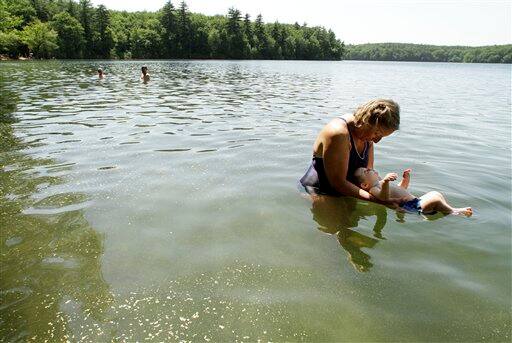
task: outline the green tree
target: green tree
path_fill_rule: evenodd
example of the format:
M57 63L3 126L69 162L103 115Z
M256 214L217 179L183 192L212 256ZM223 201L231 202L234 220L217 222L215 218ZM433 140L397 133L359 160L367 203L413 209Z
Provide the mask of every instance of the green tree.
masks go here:
M127 57L130 52L131 46L130 35L131 37L132 22L128 16L126 12L119 12L113 11L111 18L111 23L114 36L115 47L114 48L114 55L119 58L123 58Z
M58 52L58 57L67 59L70 58L81 58L84 41L83 35L84 31L79 21L73 17L67 12L61 12L53 17L52 26L58 34L58 39L57 43L59 47Z
M159 58L159 51L161 47L160 40L160 36L158 32L154 30L143 28L136 28L132 33L132 45L131 54L133 58L138 58L142 59L147 58Z
M94 37L95 57L104 58L109 58L111 50L114 46L114 42L112 30L110 24L110 14L104 5L99 5L96 10L95 17L95 30L97 33Z
M209 31L208 36L208 44L211 50L211 53L209 57L215 58L219 58L222 57L221 54L221 46L222 44L220 35L219 31L215 28L213 28Z
M256 58L269 58L269 44L268 39L261 14L259 14L256 19L254 26L254 32L256 51Z
M33 52L35 57L50 58L53 54L58 48L57 41L58 37L56 32L52 29L48 23L44 23L37 21L29 25L24 28L22 34L22 39L24 43L28 46L31 52Z
M15 57L21 54L23 50L23 43L21 35L19 31L15 30L13 30L6 32L0 32L0 54L5 54L10 56Z
M440 48L439 48L432 51L432 57L435 61L439 62L443 62L446 61L447 55L444 49ZM396 59L395 57L394 59Z
M85 58L92 58L94 55L94 41L93 20L94 10L91 4L90 0L80 0L79 5L79 11L80 21L84 31L84 54L83 54Z
M205 15L192 14L191 17L192 44L192 58L202 58L210 56L210 48L208 42L209 32L208 19Z
M22 52L23 46L22 38L20 32L16 28L20 27L24 20L21 16L14 15L9 11L7 2L4 0L0 0L0 54L6 54L12 57L16 57L18 55Z
M509 53L508 53L502 57L501 63L508 63L508 64L512 63L512 51Z
M271 27L270 31L270 35L274 42L275 42L273 48L271 51L272 58L277 59L282 59L283 57L283 50L282 48L284 44L284 39L282 34L281 33L280 24L276 21Z
M337 39L336 36L332 30L328 30L329 42L329 58L335 60L340 60L342 57L344 53L344 44Z
M242 30L241 23L241 12L233 7L228 10L227 35L228 33L228 57L235 58L239 59L244 57L246 48L244 37Z
M10 13L11 19L16 18L17 23L11 27L19 29L33 21L37 19L37 14L35 9L29 0L0 0L0 8L2 8ZM0 26L6 25L12 25L12 22L10 22L9 18L2 18L0 13Z
M79 11L80 13L78 4L74 1L73 0L69 0L66 7L66 11L72 16L77 19L81 18L80 17L79 13Z
M36 12L37 18L42 21L45 22L49 21L52 16L49 6L50 2L46 0L31 0L32 5Z
M252 25L250 19L250 15L247 13L246 13L244 18L243 27L243 31L244 35L247 40L248 43L251 48L254 46L254 39Z
M168 0L164 6L161 11L160 22L163 28L162 33L162 44L164 45L166 52L166 57L176 57L176 41L177 25L177 21L174 7L170 0Z
M177 52L178 57L184 58L182 57L190 58L191 54L191 36L192 38L191 29L191 23L190 14L186 5L185 1L182 1L179 8L177 18Z

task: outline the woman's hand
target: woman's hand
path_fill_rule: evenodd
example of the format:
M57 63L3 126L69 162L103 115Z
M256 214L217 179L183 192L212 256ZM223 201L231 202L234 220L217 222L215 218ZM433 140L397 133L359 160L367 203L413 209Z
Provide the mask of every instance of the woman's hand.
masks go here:
M377 198L372 199L372 201L373 201L386 206L392 209L396 209L400 207L400 203L401 204L407 201L407 197L400 197L396 198L390 198L386 200L381 200Z

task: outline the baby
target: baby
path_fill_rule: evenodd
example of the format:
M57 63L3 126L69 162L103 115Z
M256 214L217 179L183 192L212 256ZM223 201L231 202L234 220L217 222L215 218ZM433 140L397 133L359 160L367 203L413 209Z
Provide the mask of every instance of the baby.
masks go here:
M441 212L447 214L464 215L468 217L472 215L472 211L471 207L461 208L454 208L449 205L442 194L436 191L432 191L425 194L419 198L417 198L407 191L410 180L410 175L411 169L408 169L403 172L403 179L397 186L390 185L390 181L395 181L398 177L396 173L389 173L382 180L375 170L367 168L358 168L355 172L355 176L360 184L360 187L368 192L380 200L387 200L390 198L403 198L404 200L399 206L404 210L410 212L416 212L424 214L432 214L437 212Z

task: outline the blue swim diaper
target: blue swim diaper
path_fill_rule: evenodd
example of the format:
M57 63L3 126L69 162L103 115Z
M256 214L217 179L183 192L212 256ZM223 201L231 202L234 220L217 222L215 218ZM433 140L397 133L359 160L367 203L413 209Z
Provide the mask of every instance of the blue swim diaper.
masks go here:
M402 209L408 212L418 213L422 213L422 209L420 205L420 200L419 198L415 198L411 200L406 202L401 203L400 206Z

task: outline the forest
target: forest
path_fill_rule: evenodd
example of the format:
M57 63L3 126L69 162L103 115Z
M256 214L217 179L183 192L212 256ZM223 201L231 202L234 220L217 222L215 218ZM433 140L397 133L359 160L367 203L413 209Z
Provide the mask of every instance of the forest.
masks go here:
M70 59L167 59L171 58L264 59L340 60L344 52L344 43L337 39L333 31L318 26L310 27L306 24L265 23L259 14L254 20L247 14L243 15L238 9L230 8L226 15L208 16L190 12L185 1L175 4L170 1L165 2L160 10L153 12L138 12L112 11L101 5L94 7L89 0L0 0L0 54L12 58L24 57Z
M487 63L512 63L512 45L501 45L477 47L457 46L444 46L398 43L381 43L345 45L332 30L317 26L311 27L306 24L265 23L261 14L254 19L235 8L230 8L225 15L208 16L190 12L185 1L175 4L169 0L157 12L133 12L108 10L103 4L95 7L87 0L0 0L0 55L5 58L112 59L260 59L313 60L362 60Z
M344 59L355 60L405 61L438 62L455 62L478 63L512 63L512 45L500 45L476 47L454 46L443 46L412 44L397 43L379 43L373 44L347 45Z

